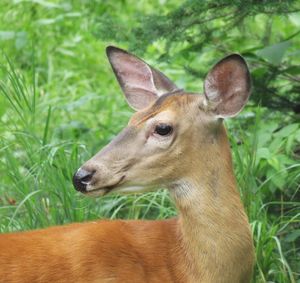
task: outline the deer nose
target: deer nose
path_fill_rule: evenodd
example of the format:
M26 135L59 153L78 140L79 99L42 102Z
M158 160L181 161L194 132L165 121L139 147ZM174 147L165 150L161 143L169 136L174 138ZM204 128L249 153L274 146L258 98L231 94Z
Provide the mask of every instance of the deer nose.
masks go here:
M81 192L85 192L86 190L87 185L91 180L95 172L96 171L93 171L91 172L81 168L73 175L73 184L76 190Z

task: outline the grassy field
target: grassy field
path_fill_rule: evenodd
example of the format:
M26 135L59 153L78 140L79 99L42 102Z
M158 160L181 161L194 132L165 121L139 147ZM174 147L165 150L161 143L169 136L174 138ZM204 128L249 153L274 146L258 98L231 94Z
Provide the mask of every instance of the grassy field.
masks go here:
M139 5L132 1L100 4L95 1L5 1L0 2L0 81L0 232L18 231L104 218L147 219L162 219L177 215L166 191L130 196L112 196L96 199L87 198L75 192L71 182L72 175L78 167L100 149L125 126L132 112L126 104L105 56L105 46L118 43L98 36L99 26L98 17L107 13L113 18L127 19L129 27L134 25L133 14L145 8L151 13L160 5L159 1L139 1ZM226 121L231 141L236 173L243 201L251 223L256 248L257 262L253 282L300 282L300 161L299 157L300 129L299 117L287 111L272 111L250 101L249 105L236 119ZM186 73L187 62L182 58L170 59L168 63L157 58L164 46L159 42L154 42L143 55L146 60L159 68L186 89L200 91L203 77L197 81ZM200 71L205 72L217 59L208 50L207 57L195 56L191 65L196 66L203 59ZM282 19L292 29L299 30L300 16L298 20ZM250 57L246 56L253 72L257 71ZM162 12L176 5L177 1L171 1ZM299 38L294 41L291 52L297 49ZM120 45L126 49L126 44Z

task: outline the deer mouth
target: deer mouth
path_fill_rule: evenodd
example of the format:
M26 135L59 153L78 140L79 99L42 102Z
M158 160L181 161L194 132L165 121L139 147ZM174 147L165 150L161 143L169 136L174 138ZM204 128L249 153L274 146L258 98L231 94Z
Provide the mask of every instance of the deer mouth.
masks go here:
M123 180L124 180L125 176L124 174L115 184L107 186L97 188L84 191L83 193L88 195L88 194L92 195L96 194L97 196L100 192L102 197L103 196L104 196L110 192L115 188L120 185Z

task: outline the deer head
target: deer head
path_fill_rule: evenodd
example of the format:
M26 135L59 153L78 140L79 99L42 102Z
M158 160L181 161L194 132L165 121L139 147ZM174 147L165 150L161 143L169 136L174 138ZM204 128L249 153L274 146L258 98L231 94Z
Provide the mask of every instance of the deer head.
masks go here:
M213 163L214 156L223 150L218 143L225 134L222 124L223 118L234 116L239 113L248 100L251 86L249 73L246 63L240 55L234 54L224 58L215 65L208 74L204 83L204 95L186 92L178 88L173 82L160 72L135 56L121 49L114 47L107 47L107 54L113 70L129 105L136 111L125 128L105 147L98 153L84 164L74 175L73 182L76 189L86 194L97 195L103 195L113 192L125 192L129 193L152 190L162 187L172 189L172 184L194 174L193 165L197 159L197 164L201 164L202 172L197 168L197 174L205 174L206 163Z

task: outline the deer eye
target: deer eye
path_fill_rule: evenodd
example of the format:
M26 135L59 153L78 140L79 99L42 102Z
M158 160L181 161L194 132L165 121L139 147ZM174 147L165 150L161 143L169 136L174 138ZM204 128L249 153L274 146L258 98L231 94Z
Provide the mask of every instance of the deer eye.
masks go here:
M172 126L169 125L164 123L163 123L156 125L155 129L155 133L156 133L161 136L165 136L171 134L173 130Z

